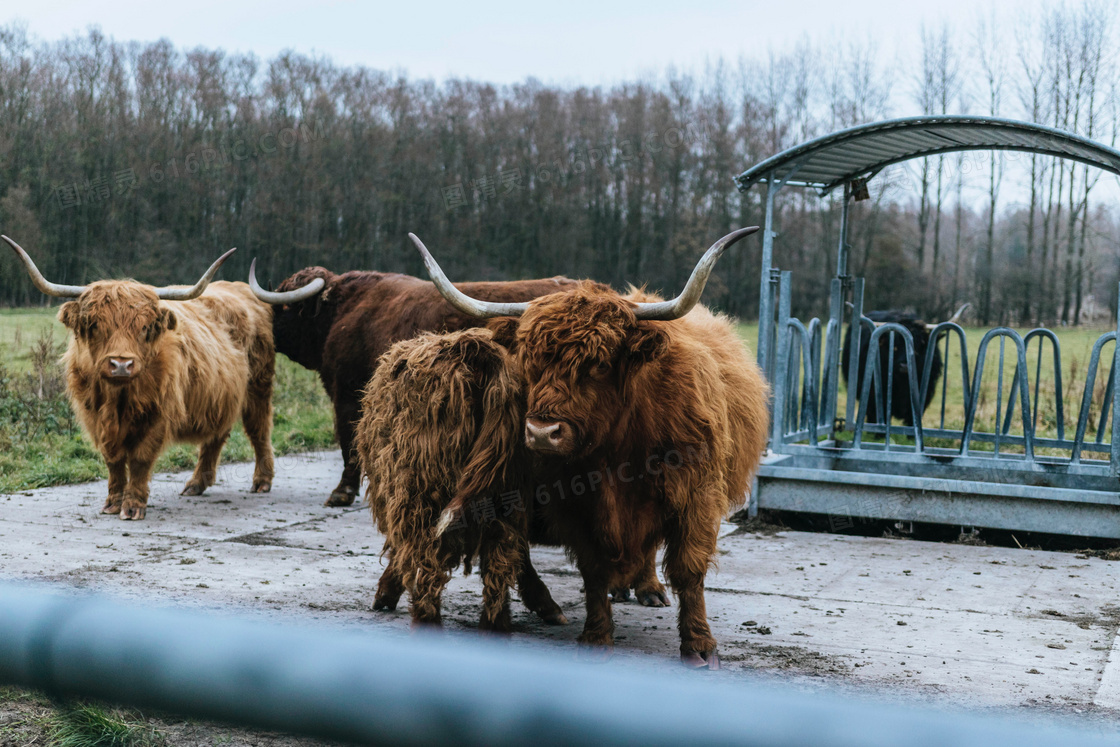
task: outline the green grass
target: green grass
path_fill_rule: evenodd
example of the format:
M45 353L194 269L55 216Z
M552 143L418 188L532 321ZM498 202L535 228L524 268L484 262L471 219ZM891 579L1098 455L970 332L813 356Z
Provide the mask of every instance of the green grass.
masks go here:
M51 719L50 735L52 747L150 747L163 744L164 740L158 731L146 724L138 714L125 713L115 709L109 710L90 704L76 704L58 711Z
M46 744L52 747L155 747L167 744L166 738L144 715L136 711L78 701L63 703L53 701L40 693L9 687L0 687L0 710L8 716L0 724L0 745L27 745Z
M0 493L101 479L107 476L100 454L84 439L66 401L58 358L64 348L68 331L55 319L56 309L0 310ZM332 408L317 375L278 355L274 401L273 448L278 455L328 448L334 443ZM174 445L157 461L157 471L193 469L198 449L188 445ZM254 454L242 428L237 425L223 451L223 462L251 461Z
M1109 329L1073 327L1054 329L1061 343L1061 362L1063 419L1066 438L1073 438L1082 402L1088 366L1094 343ZM995 425L998 399L1000 420L1005 416L1011 381L1015 368L1015 346L1007 341L1002 399L997 398L999 340L990 342L981 385L976 418L976 430L993 432ZM1057 436L1058 400L1050 343L1044 345L1038 397L1037 437L1053 438ZM963 429L966 416L957 340L954 336L951 342L949 357L944 360L943 376L948 382L945 398L945 429ZM1087 440L1094 439L1111 366L1113 345L1104 346L1092 396ZM980 344L988 328L965 327L969 368L969 383L971 387ZM1038 357L1038 341L1032 341L1026 356L1032 409L1035 405L1035 374ZM923 420L925 427L941 427L941 386ZM739 324L738 332L754 354L757 350L758 324ZM1022 422L1017 401L1010 433L1022 435ZM842 417L848 389L841 379L839 389L838 408ZM1110 439L1111 427L1105 423L1105 442ZM976 449L991 448L981 444L973 444ZM1030 329L1018 329L1019 335L1025 335ZM1061 453L1054 450L1042 450L1041 453ZM940 346L944 356L944 341Z

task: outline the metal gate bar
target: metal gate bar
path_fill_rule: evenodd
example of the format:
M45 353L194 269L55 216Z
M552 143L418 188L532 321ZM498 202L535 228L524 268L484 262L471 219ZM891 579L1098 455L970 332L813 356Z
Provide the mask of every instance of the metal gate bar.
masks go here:
M359 634L326 627L304 629L222 618L211 613L136 608L89 596L57 596L24 586L0 583L0 682L65 695L96 697L123 704L363 744L546 745L574 744L639 745L722 744L782 746L873 747L892 745L983 747L1113 743L1099 736L1054 723L1021 724L1010 719L889 704L728 677L727 673L687 673L628 663L615 665L574 662L573 651L534 650L517 642L497 642L455 635L407 637L370 632Z

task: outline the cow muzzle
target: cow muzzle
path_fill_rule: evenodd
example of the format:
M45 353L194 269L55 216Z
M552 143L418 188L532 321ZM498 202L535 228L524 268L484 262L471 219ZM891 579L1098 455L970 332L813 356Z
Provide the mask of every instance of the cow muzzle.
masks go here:
M123 382L132 378L137 372L137 366L134 358L110 356L106 360L103 374L105 378Z
M561 454L567 454L574 451L575 443L575 436L573 427L563 421L554 421L548 422L532 418L527 418L525 424L525 436L526 446L533 451Z

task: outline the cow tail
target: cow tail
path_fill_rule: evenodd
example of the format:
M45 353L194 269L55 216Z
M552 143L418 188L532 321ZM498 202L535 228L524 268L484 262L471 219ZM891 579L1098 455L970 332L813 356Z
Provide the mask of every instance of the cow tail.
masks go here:
M500 492L512 483L512 473L519 454L522 411L517 405L519 388L504 371L487 389L483 397L484 413L483 423L459 477L454 497L443 510L436 529L437 536L441 536L459 519L466 522L469 505L477 499L489 498L495 506L495 515ZM496 518L492 515L478 520L491 520Z

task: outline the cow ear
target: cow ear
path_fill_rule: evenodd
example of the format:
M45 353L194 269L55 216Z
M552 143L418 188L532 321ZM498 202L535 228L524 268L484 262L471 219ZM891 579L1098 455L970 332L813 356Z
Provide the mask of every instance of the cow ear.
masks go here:
M643 363L652 361L659 357L668 349L668 336L659 324L647 321L640 321L627 338L627 349L632 360Z
M519 326L519 320L515 317L498 317L490 320L487 324L487 328L491 331L494 341L508 350L513 352L516 342L516 333Z
M58 320L65 326L72 331L77 332L79 321L79 302L71 301L62 305L57 316Z
M163 309L163 315L162 319L165 329L169 331L177 328L177 318L173 311Z

